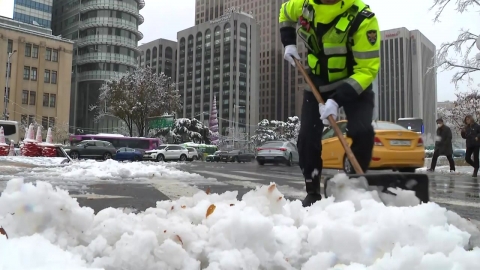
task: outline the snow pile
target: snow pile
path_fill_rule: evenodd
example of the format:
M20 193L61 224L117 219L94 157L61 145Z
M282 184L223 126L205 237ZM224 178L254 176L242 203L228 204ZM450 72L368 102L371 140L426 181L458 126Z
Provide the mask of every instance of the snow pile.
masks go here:
M352 201L334 202L333 198L325 199L306 209L302 207L300 201L287 202L273 184L247 193L240 202L236 200L236 192L228 192L221 195L198 193L192 197L171 201L158 202L156 207L137 214L126 213L121 210L108 208L95 215L92 209L79 207L75 199L70 198L66 191L54 189L49 183L25 184L22 179L10 180L0 199L0 223L10 238L0 235L0 254L9 254L0 260L0 269L83 269L87 267L110 269L193 269L301 269L305 270L342 269L354 270L367 269L403 270L408 269L477 269L480 258L480 248L474 246L480 233L477 228L466 220L434 203L423 204L410 207L388 207L371 199L350 198L359 202L358 210ZM347 192L343 186L337 192Z
M469 166L455 166L455 172L450 172L450 167L448 166L437 166L435 169L435 173L447 174L460 175L471 175L473 172L473 167ZM418 172L425 172L427 171L429 167L424 167L416 170Z

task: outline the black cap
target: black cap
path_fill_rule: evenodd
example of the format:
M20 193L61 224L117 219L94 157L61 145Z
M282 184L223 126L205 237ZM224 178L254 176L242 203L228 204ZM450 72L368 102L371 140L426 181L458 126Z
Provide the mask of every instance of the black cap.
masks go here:
M443 123L444 122L442 118L439 118L435 121L438 123Z

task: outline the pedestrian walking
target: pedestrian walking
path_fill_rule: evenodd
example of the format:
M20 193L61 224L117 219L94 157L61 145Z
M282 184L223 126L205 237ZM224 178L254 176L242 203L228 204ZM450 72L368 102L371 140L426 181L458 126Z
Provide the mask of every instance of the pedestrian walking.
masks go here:
M462 138L466 140L466 150L465 161L474 168L474 171L472 177L477 177L478 172L479 168L479 160L480 138L480 126L476 123L471 115L467 115L464 120L465 125L461 131ZM471 156L473 155L473 161Z
M435 169L438 157L441 156L446 156L450 166L450 172L455 172L455 164L453 158L452 135L451 129L445 125L443 119L439 118L436 122L438 127L437 126L435 146L434 152L431 163L430 168L428 171L433 172Z
M330 115L336 120L339 108L343 107L348 120L347 129L347 136L351 138L353 142L351 148L361 168L364 172L368 170L372 156L372 151L374 144L374 132L372 124L375 94L372 88L372 83L377 75L380 65L380 44L381 34L376 16L362 0L289 0L284 2L280 10L279 21L281 40L285 48L284 58L294 67L296 59L301 59L297 50L297 34L303 40L308 51L306 58L309 68L309 76L316 85L326 103L320 106L313 93L308 90L304 91L303 103L301 113L301 125L298 138L299 164L305 179L307 195L303 201L303 206L309 206L322 198L320 191L320 177L323 169L321 136L325 124L329 124L328 119ZM297 22L301 22L301 27L297 29Z

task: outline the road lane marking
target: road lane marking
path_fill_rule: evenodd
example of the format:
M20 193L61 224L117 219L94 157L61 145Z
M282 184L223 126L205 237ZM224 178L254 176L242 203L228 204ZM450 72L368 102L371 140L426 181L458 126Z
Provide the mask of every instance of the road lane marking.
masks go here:
M260 181L265 179L261 179L246 177L236 175L220 173L216 172L206 171L195 171L196 173L201 174L206 174L213 175L219 177L227 178L236 180L255 181Z
M111 195L93 194L77 194L75 195L69 195L73 198L81 198L90 200L101 199L119 199L130 198L134 198L130 196L119 196Z
M452 205L467 207L480 208L480 203L476 202L472 202L459 200L455 199L448 199L436 197L432 197L431 196L430 201L437 203Z
M271 178L276 178L288 180L287 182L294 184L304 184L304 181L303 177L290 177L282 175L272 174L263 174L255 172L234 171L233 171L235 173L240 173L254 175ZM323 182L319 185L323 188L324 186Z
M158 181L152 181L151 184L154 187L160 192L172 200L176 200L182 197L190 197L200 192L204 192L204 191L186 183L175 180L162 179Z
M276 184L278 190L285 196L296 199L302 199L304 198L306 194L305 192L292 187L287 185L280 185ZM249 181L243 181L233 180L231 181L225 181L225 183L227 183L231 185L241 186L245 188L255 189L255 188L268 185Z

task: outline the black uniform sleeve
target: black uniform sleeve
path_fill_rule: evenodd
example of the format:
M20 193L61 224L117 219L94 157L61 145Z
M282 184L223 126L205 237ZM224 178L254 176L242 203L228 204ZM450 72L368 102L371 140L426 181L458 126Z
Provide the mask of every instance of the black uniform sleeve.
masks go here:
M281 41L284 47L290 45L296 45L296 29L292 27L281 27L280 30Z

